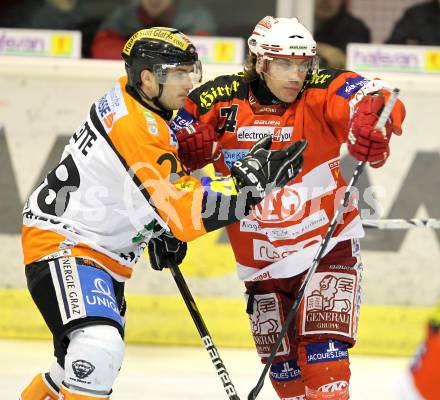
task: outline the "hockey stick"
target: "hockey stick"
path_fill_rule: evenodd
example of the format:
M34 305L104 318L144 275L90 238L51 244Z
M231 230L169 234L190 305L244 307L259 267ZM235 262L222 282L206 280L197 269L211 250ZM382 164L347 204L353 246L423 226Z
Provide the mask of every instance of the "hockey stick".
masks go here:
M417 228L421 228L440 229L440 219L428 218L430 219L390 219L368 220L361 220L364 227L369 229L390 230L406 229Z
M178 266L171 262L169 262L170 269L177 286L195 324L206 350L209 353L211 360L215 367L217 373L221 380L226 393L230 400L240 400L235 388L225 367L216 347L200 313L182 274Z
M321 243L317 253L314 258L312 264L307 273L300 287L297 295L287 315L284 323L278 336L276 341L272 347L271 352L267 360L263 370L255 387L248 393L248 400L255 400L262 388L264 384L265 377L275 357L279 347L293 319L297 313L301 301L314 273L335 230L341 216L348 203L352 189L355 185L365 166L365 161L360 161L354 171L353 174L344 194L344 196L339 205L330 224L325 236ZM376 129L382 129L385 125L390 115L399 94L399 89L394 89L388 101L382 111L376 124Z

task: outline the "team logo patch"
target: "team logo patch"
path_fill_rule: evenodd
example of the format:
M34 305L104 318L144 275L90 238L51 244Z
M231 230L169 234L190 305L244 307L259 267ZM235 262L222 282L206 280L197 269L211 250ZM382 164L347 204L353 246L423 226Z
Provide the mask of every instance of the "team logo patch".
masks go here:
M83 360L77 360L72 363L72 368L74 373L77 378L82 379L83 379L91 375L95 368L90 362Z
M274 292L270 294L258 295L254 295L253 309L253 313L249 315L251 328L257 351L259 356L264 358L269 356L273 346L283 325L281 303L278 297ZM276 355L279 356L283 356L289 354L290 346L288 337L285 336L282 341Z
M76 264L75 258L61 258L50 262L50 268L59 307L63 323L66 324L73 320L90 316L108 318L113 320L122 326L122 321L119 313L119 309L114 290L111 276L106 272L93 266Z
M335 381L337 382L333 382L323 385L318 388L318 392L337 392L344 391L344 392L348 391L349 386L347 381Z
M231 168L235 161L243 159L243 158L248 154L249 150L235 149L223 149L224 161L228 168L231 169Z
M310 85L318 86L319 87L326 87L328 86L330 82L329 79L332 78L332 74L318 73L317 74L313 74L310 81Z
M286 186L269 194L258 204L252 209L252 215L258 222L269 224L276 224L282 221L299 221L302 216L301 213L297 214L302 208L307 198L308 193L300 188L296 185L289 185L291 186Z
M254 260L274 262L278 261L282 259L299 250L298 246L294 245L275 246L269 242L261 240L255 239L253 241L253 256Z
M321 393L333 393L337 392L337 399L349 399L349 386L347 381L339 380L341 381L336 381L325 384L321 386L316 390L310 388L306 386L305 391L307 399L332 399L336 396L329 394L331 395L324 395Z
M265 235L269 241L287 240L296 238L308 232L325 225L329 222L327 215L324 210L319 210L318 212L314 213L307 217L302 219L302 221L298 224L291 225L284 227L270 227L260 226L260 223L256 220L252 220L245 218L240 221L240 232L253 232ZM310 245L309 241L306 242Z
M339 341L334 340L330 340L322 343L312 343L306 346L307 363L311 364L316 363L332 361L346 359L348 358L347 344Z
M297 359L291 360L274 364L271 365L270 371L270 375L272 379L283 382L288 381L299 379L301 376L300 369L297 363Z
M96 110L98 117L101 121L102 125L107 133L111 130L117 120L124 116L128 114L123 98L121 90L119 85L117 83L107 94L100 98L96 104Z
M143 112L147 125L147 129L148 133L154 136L158 136L159 134L159 130L156 118L152 112L146 108L143 108Z
M336 333L348 337L354 337L356 333L357 313L355 305L359 289L357 272L353 269L353 273L331 273L325 272L315 273L312 279L310 286L305 295L305 312L302 324L302 334Z
M230 100L231 94L239 92L238 91L241 83L237 80L233 80L230 84L226 83L225 85L212 86L206 90L201 92L199 98L200 105L202 108L209 109L215 102L223 100Z
M340 87L336 93L338 95L346 99L358 91L363 87L369 82L370 82L369 79L363 77L361 76L357 76L359 77L349 78L347 79L343 86Z
M267 136L272 136L273 142L281 142L290 141L292 136L293 131L293 127L285 127L263 126L243 126L238 129L237 136L237 141L256 142L263 138Z
M177 113L174 119L172 120L171 125L171 129L175 132L176 132L194 122L195 122L195 119L193 115L183 108L181 108Z
M141 39L158 39L165 42L169 43L178 48L182 50L186 50L189 46L190 42L187 36L180 33L176 33L172 28L162 27L151 27L153 28L139 30L128 40L123 49L123 53L130 55L133 47L136 42Z
M115 112L110 108L109 103L107 99L107 96L103 96L98 102L96 108L100 119L107 131L108 130L113 126Z

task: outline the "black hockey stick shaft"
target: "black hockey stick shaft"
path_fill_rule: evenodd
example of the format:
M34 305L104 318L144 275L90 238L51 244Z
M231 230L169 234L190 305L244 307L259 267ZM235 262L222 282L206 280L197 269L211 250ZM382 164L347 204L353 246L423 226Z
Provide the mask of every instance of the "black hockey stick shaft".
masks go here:
M229 400L240 400L238 395L224 364L215 345L192 295L178 266L173 263L169 262L170 269L177 286L195 324L205 348L210 356L211 360L222 383Z
M280 346L282 341L294 318L297 313L300 304L304 296L305 291L313 276L329 242L335 230L341 216L348 203L352 189L356 184L365 166L365 162L360 161L354 171L350 181L347 186L345 193L335 213L324 238L321 243L317 253L314 258L312 264L304 278L300 287L297 295L285 319L284 323L275 343L272 347L271 352L267 360L263 370L255 387L250 392L248 396L248 400L255 400L263 387L265 378ZM375 128L382 129L389 117L399 94L399 89L394 89L378 120Z

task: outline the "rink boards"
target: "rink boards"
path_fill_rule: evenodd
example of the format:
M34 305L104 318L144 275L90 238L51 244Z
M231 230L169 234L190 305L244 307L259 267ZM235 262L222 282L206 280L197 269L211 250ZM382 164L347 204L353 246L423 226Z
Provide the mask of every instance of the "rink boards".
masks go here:
M0 336L15 337L34 337L47 336L47 330L25 290L20 243L20 215L23 202L30 191L57 162L67 139L82 121L92 101L100 97L124 71L122 63L90 60L19 60L11 58L0 60L0 180L0 255L4 264L0 286ZM410 354L423 334L424 322L440 295L440 276L438 269L440 235L432 230L415 230L390 232L370 231L362 244L365 267L363 283L363 302L357 351L365 353L394 354ZM438 136L440 92L440 76L379 75L400 88L408 113L403 136L391 141L392 156L386 166L380 170L368 170L361 181L362 192L374 190L376 204L373 211L379 210L382 218L440 217L438 203L440 195L440 140ZM221 230L190 244L190 251L182 269L197 300L208 325L219 345L252 347L242 294L243 290L235 275L234 261L225 233ZM127 341L147 343L199 344L199 339L169 274L147 271L146 260L136 267L135 280L127 285L129 311L127 330ZM222 74L240 71L240 67L206 65L204 69L205 79ZM351 160L345 157L343 163L347 174L352 169ZM371 199L365 197L366 204L371 204Z
M353 350L354 354L391 355L412 355L425 335L425 322L433 310L428 307L382 306L365 304L362 309L358 340ZM127 294L128 306L126 336L127 343L166 345L201 345L200 338L180 296L151 296L135 294ZM254 346L245 312L245 305L242 299L210 297L199 297L195 299L216 345L220 347L228 347L249 348ZM49 332L26 290L22 289L8 289L0 291L0 299L2 306L0 313L0 338L50 339Z

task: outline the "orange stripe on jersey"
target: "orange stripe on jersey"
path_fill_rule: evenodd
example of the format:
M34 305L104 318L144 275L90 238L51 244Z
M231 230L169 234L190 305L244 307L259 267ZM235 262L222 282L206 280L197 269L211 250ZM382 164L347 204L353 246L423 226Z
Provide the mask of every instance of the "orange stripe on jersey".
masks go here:
M24 225L22 227L22 245L24 256L24 264L29 264L49 254L60 251L59 244L65 240L65 236L49 230L43 230L33 227L28 227Z
M78 243L72 250L72 256L77 257L84 257L92 259L105 268L122 277L125 279L129 279L132 274L132 268L124 266L120 264L111 258L101 253L94 250L86 245L82 243Z
M201 216L203 190L199 181L188 175L171 184L170 179L183 175L180 163L177 159L177 148L172 142L171 132L165 121L156 114L144 108L132 99L127 98L126 103L130 118L124 117L118 120L108 135L115 149L135 175L135 182L144 195L151 199L155 209L169 226L175 236L181 240L188 241L206 233ZM130 135L126 135L126 131L130 131ZM124 96L128 96L124 91Z
M21 395L20 400L58 400L58 393L55 392L55 389L50 386L45 380L43 374L39 373L41 374L36 375L32 381L23 391Z
M22 231L22 240L24 252L24 261L25 265L35 262L44 257L60 251L59 245L67 238L55 232L34 227L28 227L23 224ZM106 269L120 276L124 279L130 278L132 273L132 269L120 264L111 258L91 248L83 243L77 243L74 247L68 248L72 252L67 256L78 257L84 257L92 259L101 265Z

